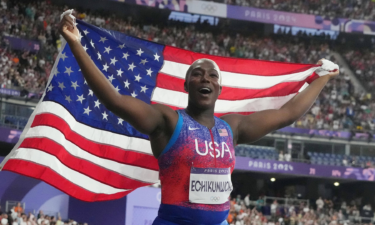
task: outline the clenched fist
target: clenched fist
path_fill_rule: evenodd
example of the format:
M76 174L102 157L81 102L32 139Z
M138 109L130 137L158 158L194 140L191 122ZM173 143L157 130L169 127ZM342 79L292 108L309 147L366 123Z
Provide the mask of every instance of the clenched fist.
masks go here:
M59 24L59 31L60 33L68 43L69 44L79 40L79 33L77 28L75 25L75 20L68 14L66 15L64 15Z

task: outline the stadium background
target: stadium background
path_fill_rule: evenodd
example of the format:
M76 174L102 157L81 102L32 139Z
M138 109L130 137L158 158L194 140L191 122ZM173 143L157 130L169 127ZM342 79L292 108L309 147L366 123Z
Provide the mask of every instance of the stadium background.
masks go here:
M61 41L56 29L60 13L71 7L77 10L77 17L98 26L123 32L141 38L204 53L235 57L303 63L314 63L323 57L339 63L341 75L326 86L309 112L290 127L272 133L250 145L241 145L236 148L237 165L232 177L234 186L232 210L228 219L233 224L258 224L269 223L304 224L313 221L319 224L338 223L342 224L369 223L373 220L375 164L374 123L374 106L373 93L375 60L374 56L375 34L374 1L256 1L248 0L207 2L203 1L130 1L120 2L100 0L62 1L25 1L1 0L0 91L0 156L6 156L17 141L27 120L43 92ZM141 188L123 199L108 202L86 203L72 198L40 181L7 172L0 172L0 202L2 218L15 216L16 221L22 222L11 209L20 201L27 219L30 213L37 215L40 210L50 217L44 218L52 223L59 217L68 224L68 219L90 224L151 224L160 202L160 190L156 187ZM319 196L325 201L322 209L317 210ZM250 193L250 202L243 200ZM245 207L249 202L251 211Z

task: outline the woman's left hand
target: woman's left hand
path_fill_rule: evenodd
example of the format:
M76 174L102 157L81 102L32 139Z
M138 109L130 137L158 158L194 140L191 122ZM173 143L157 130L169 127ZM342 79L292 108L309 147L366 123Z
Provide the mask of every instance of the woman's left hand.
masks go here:
M329 77L331 79L335 77L339 74L339 70L337 69L332 71L331 71L326 75L323 76L325 77ZM320 59L317 63L317 65L322 65L323 63L324 58Z

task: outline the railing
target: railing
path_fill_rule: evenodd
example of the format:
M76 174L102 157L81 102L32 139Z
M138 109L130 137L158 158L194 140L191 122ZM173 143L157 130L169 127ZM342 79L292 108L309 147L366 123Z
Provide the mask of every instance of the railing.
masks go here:
M303 204L303 205L308 207L309 205L309 200L305 199L286 198L283 198L275 197L265 196L264 199L264 204L262 205L269 205L276 200L278 203L278 205L285 206L300 206L302 202Z
M10 211L13 207L18 206L16 205L20 202L18 201L6 201L6 205L5 210L6 212ZM21 206L24 210L25 208L25 202L23 202L22 204L21 202Z
M367 217L353 216L349 216L349 222L350 222L354 223L353 222L362 224L362 221L366 221L366 224L373 224L375 221L373 217ZM368 221L370 222L367 222Z
M55 216L53 217L58 218L60 216L60 212L54 211L50 211L42 210L44 215L52 217L50 216ZM36 209L26 208L24 211L26 214L31 213L36 216L38 215L39 211Z
M0 125L3 126L12 128L20 130L23 130L28 120L28 117L24 117L11 115L7 114L1 114L0 117Z

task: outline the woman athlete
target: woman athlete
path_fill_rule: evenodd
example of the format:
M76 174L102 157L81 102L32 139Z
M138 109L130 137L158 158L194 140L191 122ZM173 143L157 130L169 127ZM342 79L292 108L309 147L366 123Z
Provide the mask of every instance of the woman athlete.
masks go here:
M230 206L228 199L232 190L230 175L234 168L235 161L234 148L237 144L253 142L273 131L291 124L304 114L311 106L327 82L338 74L337 70L315 80L305 89L277 110L266 110L248 115L231 114L218 118L214 116L214 107L222 88L220 69L214 61L207 59L200 59L194 62L187 71L184 86L189 97L187 109L176 111L167 106L158 104L150 105L130 96L119 94L116 90L92 61L78 40L78 30L75 26L72 18L65 14L59 25L59 31L69 45L88 84L98 98L105 107L129 123L139 131L149 136L153 154L158 159L162 194L161 206L154 225L174 225L178 224L189 225L204 224L217 225L227 224L226 220Z

